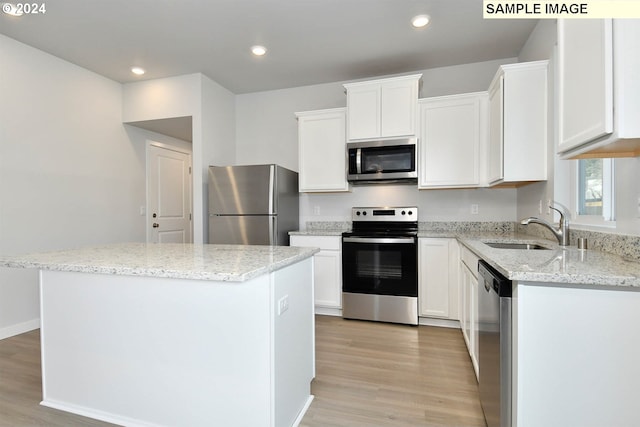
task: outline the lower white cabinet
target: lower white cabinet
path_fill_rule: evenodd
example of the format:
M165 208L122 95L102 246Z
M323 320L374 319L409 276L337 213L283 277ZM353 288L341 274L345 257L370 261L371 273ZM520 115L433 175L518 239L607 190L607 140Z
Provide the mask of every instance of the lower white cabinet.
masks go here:
M456 301L458 300L457 269L457 243L455 239L443 238L420 238L418 249L419 257L418 261L419 297L419 316L446 319L458 319L458 309Z
M478 257L465 247L461 245L460 254L460 264L459 262L461 295L460 302L460 321L464 339L468 349L477 379L479 374L478 353L478 342L479 338L478 325L478 274L477 269Z
M290 238L290 245L300 247L317 247L321 250L314 255L314 301L317 314L341 315L342 275L342 267L341 236L323 236L301 235L292 235Z

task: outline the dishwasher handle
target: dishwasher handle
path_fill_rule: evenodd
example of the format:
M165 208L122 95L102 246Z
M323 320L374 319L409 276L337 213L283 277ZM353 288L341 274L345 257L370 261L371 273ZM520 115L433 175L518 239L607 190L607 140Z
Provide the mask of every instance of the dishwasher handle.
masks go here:
M512 297L512 281L508 279L485 261L480 259L478 262L478 272L484 283L485 288L489 293L492 287L500 297Z

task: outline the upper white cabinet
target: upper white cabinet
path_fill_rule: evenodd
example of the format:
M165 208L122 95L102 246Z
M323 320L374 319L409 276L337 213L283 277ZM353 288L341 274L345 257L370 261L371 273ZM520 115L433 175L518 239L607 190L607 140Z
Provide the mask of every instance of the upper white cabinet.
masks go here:
M486 142L488 135L486 124L488 120L488 92L479 92L466 94L419 99L419 138L418 185L419 189L440 188L477 187L481 185L482 167L486 157Z
M640 19L594 19L566 20L560 19L557 24L558 34L559 141L558 150L562 158L623 157L640 155L640 80L637 75L640 64L640 51L637 44L640 39Z
M490 185L547 180L547 106L548 102L547 87L547 61L535 61L501 66L489 87L489 107L490 111L487 180Z
M347 95L347 124L348 141L360 140L409 136L416 136L416 121L420 74L414 75L351 83L344 85Z
M327 192L348 191L349 187L346 177L346 138L345 133L346 113L345 108L330 109L295 113L298 119L299 165L299 192Z

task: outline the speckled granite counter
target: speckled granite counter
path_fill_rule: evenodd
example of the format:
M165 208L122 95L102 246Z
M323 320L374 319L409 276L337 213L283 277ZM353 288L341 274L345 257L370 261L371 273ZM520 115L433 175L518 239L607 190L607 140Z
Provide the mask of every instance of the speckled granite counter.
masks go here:
M511 280L569 284L592 284L609 286L640 287L640 263L638 259L592 249L579 250L574 246L562 248L554 241L545 238L517 232L513 222L419 222L418 238L455 238ZM350 223L328 222L308 222L306 230L291 232L290 235L338 236L350 228ZM525 250L492 248L484 244L485 241L537 242L551 250Z
M327 236L341 236L343 232L350 231L351 229L351 222L343 222L329 221L325 222L320 221L316 222L307 222L305 230L290 231L288 235L296 235Z
M511 280L518 281L572 284L583 284L630 287L640 287L640 265L637 261L629 260L617 255L594 250L579 250L576 246L563 247L549 240L532 238L532 236L513 233L509 235L499 236L489 234L472 236L457 235L459 241ZM518 242L537 243L550 249L546 250L499 249L488 246L484 242L497 242Z
M162 244L126 243L53 252L38 253L19 256L0 256L0 266L43 269L48 270L105 274L220 281L244 281L287 266L312 256L319 249L277 246L209 245L187 244Z

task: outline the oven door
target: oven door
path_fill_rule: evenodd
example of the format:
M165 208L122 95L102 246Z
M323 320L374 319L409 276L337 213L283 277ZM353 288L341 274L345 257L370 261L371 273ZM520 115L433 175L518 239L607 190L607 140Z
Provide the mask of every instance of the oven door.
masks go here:
M374 237L344 236L343 240L342 253L343 292L363 294L416 297L418 292L417 277L417 237L413 236L405 237Z

